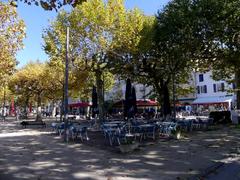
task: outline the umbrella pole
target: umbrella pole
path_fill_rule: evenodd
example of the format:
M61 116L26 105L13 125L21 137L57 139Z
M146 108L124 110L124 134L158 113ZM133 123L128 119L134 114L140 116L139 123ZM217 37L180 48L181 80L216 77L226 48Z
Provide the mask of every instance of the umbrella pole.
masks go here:
M128 128L129 132L128 132L130 135L130 119L128 117Z

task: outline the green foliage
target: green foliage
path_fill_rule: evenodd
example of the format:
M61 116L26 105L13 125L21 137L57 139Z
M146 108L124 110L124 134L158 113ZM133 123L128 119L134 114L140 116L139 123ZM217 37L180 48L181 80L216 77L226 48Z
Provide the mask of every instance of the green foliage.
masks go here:
M170 97L173 83L178 84L185 83L190 77L191 69L195 68L192 62L192 52L195 48L189 40L191 27L191 19L185 12L188 7L187 1L172 1L163 10L158 12L156 18L151 17L145 18L144 28L141 32L141 40L138 47L138 54L133 55L135 64L137 70L135 74L139 76L137 80L145 84L153 86L156 95L159 101L161 102L163 109L165 115L170 113ZM177 91L182 93L188 89L178 88Z
M234 79L234 81L237 87L237 94L238 108L240 108L240 93L239 89L240 85L240 44L240 34L239 36L240 28L239 18L240 12L240 2L237 0L200 0L196 1L189 1L189 10L184 14L189 14L192 20L190 24L190 32L192 38L188 38L190 42L194 42L193 45L198 48L194 51L195 58L199 61L195 61L198 66L202 67L199 69L207 70L211 69L213 72L213 78L216 80L226 80L230 82Z
M0 2L0 50L1 48L0 55L0 77L1 81L6 78L4 77L11 74L12 74L14 70L16 65L16 61L15 56L18 50L20 50L23 46L23 39L25 36L25 26L23 20L20 19L17 14L16 9L8 4Z
M69 5L73 7L77 6L77 5L81 4L86 1L88 0L24 0L25 1L22 1L28 5L34 5L39 6L39 5L45 10L51 11L52 10L56 10L56 11L62 7L62 6ZM23 0L11 0L11 3L10 3L13 7L17 7L18 2L20 2Z
M23 68L16 72L12 77L9 83L9 87L10 89L14 94L18 95L20 99L25 99L24 102L29 101L29 99L34 98L36 98L37 95L42 93L45 88L45 81L42 80L46 77L44 77L44 71L45 65L40 63L30 63Z
M129 11L125 9L124 4L122 0L111 0L106 3L101 0L89 0L88 2L84 3L80 6L78 6L69 14L63 11L59 13L58 17L44 33L44 37L45 43L44 47L46 52L50 57L50 63L55 65L64 67L65 50L66 28L67 24L70 28L70 59L75 63L74 67L80 71L86 70L90 72L90 76L95 74L91 74L99 71L101 78L105 77L105 82L104 86L107 91L112 85L114 80L112 75L108 72L115 72L114 70L116 63L114 56L118 55L118 51L123 48L127 52L136 50L137 45L140 39L140 36L136 36L142 28L143 21L142 19L143 15L140 11L136 9Z
M28 100L37 101L38 96L40 96L42 101L52 100L56 101L57 100L61 100L63 91L63 78L64 78L62 69L58 69L58 67L52 66L48 63L41 63L38 62L34 63L30 63L21 69L16 72L11 78L9 83L9 87L13 93L19 97L24 103ZM76 72L71 72L69 75L69 87L70 91L69 94L74 96L76 89L80 89L82 88L81 84L85 83L85 79L77 78Z

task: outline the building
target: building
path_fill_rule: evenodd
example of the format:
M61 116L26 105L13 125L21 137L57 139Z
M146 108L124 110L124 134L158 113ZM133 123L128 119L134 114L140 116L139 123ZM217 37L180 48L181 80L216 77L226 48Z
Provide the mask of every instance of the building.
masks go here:
M181 86L186 88L186 89L191 87L195 90L193 92L186 95L177 97L177 105L183 106L187 106L191 105L193 111L204 111L225 110L229 110L235 106L236 102L236 97L233 92L234 84L230 84L223 80L217 81L213 80L211 71L201 73L203 72L192 72L191 78L187 84L182 84ZM105 100L112 100L115 102L125 99L125 81L121 80L116 82L112 90L106 93ZM133 83L134 88L135 86L137 99L141 100L142 99L148 99L152 89L151 87L147 87L141 84Z
M125 99L125 94L126 84L125 80L116 80L114 85L112 89L109 91L105 93L105 101L111 100L116 101L122 100ZM132 83L132 84L135 88L136 94L136 98L139 99L148 99L151 94L152 87L148 87L142 84Z
M191 103L193 107L197 110L201 111L208 110L212 111L213 110L229 110L234 106L236 102L235 101L236 99L234 93L230 90L233 90L234 86L233 84L230 84L225 81L221 80L222 81L216 81L212 79L212 73L213 72L209 71L205 73L198 72L194 73L194 77L193 77L195 84L196 91L195 92L195 100Z

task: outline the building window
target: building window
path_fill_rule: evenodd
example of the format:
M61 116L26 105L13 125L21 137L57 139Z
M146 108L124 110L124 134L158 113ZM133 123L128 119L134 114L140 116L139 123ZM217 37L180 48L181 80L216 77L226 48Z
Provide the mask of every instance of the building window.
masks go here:
M225 89L225 84L223 83L219 83L217 84L213 84L213 88L214 92L223 92Z
M217 84L213 84L213 91L216 92L217 92L216 85Z
M203 82L204 80L204 78L203 74L199 74L199 82Z
M225 86L224 83L221 83L221 91L223 92L225 90Z
M207 93L207 85L202 86L203 88L202 93Z
M200 94L200 86L197 86L197 93Z
M207 93L207 85L203 85L205 86L197 86L197 93L199 94L203 93Z
M236 84L234 83L232 83L232 89L236 89Z

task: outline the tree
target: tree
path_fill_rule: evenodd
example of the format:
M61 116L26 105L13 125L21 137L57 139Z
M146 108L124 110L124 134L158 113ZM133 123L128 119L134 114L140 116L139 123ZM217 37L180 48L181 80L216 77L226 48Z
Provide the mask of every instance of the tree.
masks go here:
M46 65L41 63L29 63L23 68L14 74L10 83L11 84L10 86L13 92L17 94L25 97L25 107L28 106L30 98L33 98L37 103L37 115L36 119L37 121L41 121L42 120L41 115L41 105L44 93L44 91L46 88L45 78L44 74L45 68Z
M227 80L231 79L235 83L237 88L235 89L237 97L237 108L240 109L240 32L240 2L237 0L209 0L211 1L203 0L199 0L193 3L192 16L196 18L192 23L193 30L195 35L195 39L199 42L201 49L198 54L201 64L207 69L211 68L213 71L213 77L217 80L223 79Z
M20 19L17 14L16 9L8 4L7 4L0 2L0 50L1 48L0 55L0 78L1 80L5 79L5 76L12 74L14 70L16 65L16 61L15 56L18 50L20 50L23 46L23 39L25 36L25 26L23 20Z
M148 73L153 81L153 85L158 95L158 98L162 104L163 114L165 115L170 114L170 99L169 97L172 88L173 102L173 106L175 104L176 88L176 84L184 83L189 79L191 70L193 69L194 65L192 62L192 54L195 50L195 47L193 46L193 42L189 40L191 37L191 29L190 25L192 20L187 13L184 13L189 7L188 1L173 1L168 4L163 10L158 12L155 23L153 29L153 40L150 44L154 47L143 56L142 65L144 71ZM170 85L174 87L170 88Z
M40 5L44 10L49 10L49 11L53 10L53 9L57 11L57 10L63 6L68 5L72 5L70 6L74 7L80 4L81 4L86 1L88 0L24 0L24 3L25 3L29 5L33 5L31 4L38 6ZM11 0L11 5L15 7L17 7L17 3L23 1L23 0Z
M9 89L8 86L1 86L0 91L0 101L2 105L3 108L4 104L3 106L4 102L11 102L12 98L12 94L13 95Z
M127 76L132 76L136 79L134 80L153 87L158 99L161 104L162 109L165 116L169 115L171 113L170 100L170 85L182 82L186 82L189 77L192 65L191 52L193 49L192 45L189 40L189 36L188 32L191 28L187 25L191 22L191 17L189 17L183 13L187 7L188 4L183 0L181 4L169 3L161 12L160 10L156 17L144 17L144 27L138 35L140 41L135 51L126 51L125 53L123 48L121 54L127 54L129 58L118 58L119 64L129 64L123 72ZM172 91L176 91L174 87ZM183 21L179 21L180 18Z
M64 49L64 42L61 33L65 32L66 26L70 26L70 34L73 34L70 38L70 55L74 63L79 62L84 62L85 64L83 68L93 73L96 79L96 84L98 96L100 120L103 120L103 107L104 97L103 78L105 73L111 71L115 64L110 54L118 54L117 49L125 48L127 49L134 48L139 40L140 39L134 35L142 29L142 14L136 9L128 12L124 7L124 4L122 0L111 0L105 3L101 0L89 0L88 2L84 3L80 6L77 6L69 15L64 12L60 13L57 19L47 31L45 37L46 41L45 49L52 55L59 49ZM57 47L52 44L59 43ZM50 46L47 41L52 42Z
M237 108L240 109L240 57L240 53L239 49L240 45L240 34L239 36L240 27L239 23L240 21L239 17L240 13L240 2L237 0L189 0L175 0L170 3L170 7L177 12L183 12L178 16L186 18L178 18L178 22L175 22L176 25L182 24L190 31L186 32L188 41L192 46L190 47L191 53L191 57L193 64L197 65L200 71L213 70L213 79L218 80L223 79L235 83L237 88L235 89L237 96ZM186 19L190 20L187 24ZM180 4L186 4L183 6Z

